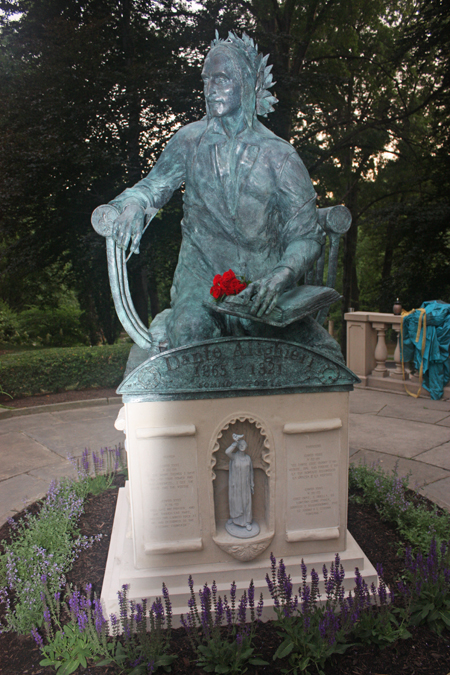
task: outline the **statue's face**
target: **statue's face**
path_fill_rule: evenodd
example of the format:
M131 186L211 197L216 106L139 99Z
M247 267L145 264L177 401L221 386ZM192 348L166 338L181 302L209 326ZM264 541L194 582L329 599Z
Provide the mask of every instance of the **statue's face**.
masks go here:
M205 98L208 104L209 110L212 116L222 117L236 112L241 107L241 85L232 60L222 51L213 52L206 58L202 74Z
M238 442L238 446L239 451L244 452L247 448L248 447L246 441L242 439Z

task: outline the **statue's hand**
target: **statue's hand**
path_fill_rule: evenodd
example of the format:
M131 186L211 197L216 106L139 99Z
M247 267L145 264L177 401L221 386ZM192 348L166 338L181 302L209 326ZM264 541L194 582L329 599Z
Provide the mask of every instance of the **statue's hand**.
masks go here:
M286 290L289 286L292 286L295 280L293 271L287 267L280 267L258 280L252 283L243 291L238 296L244 301L251 301L251 314L261 317L264 314L270 314L276 305L280 294Z
M139 245L145 225L145 216L143 208L137 204L132 203L126 206L124 210L116 220L114 224L113 238L114 238L118 247L122 249L127 250L129 244L131 239L131 246L130 253L139 253Z
M239 435L233 432L232 437L235 442L236 442L240 441L238 440L244 437L244 435Z

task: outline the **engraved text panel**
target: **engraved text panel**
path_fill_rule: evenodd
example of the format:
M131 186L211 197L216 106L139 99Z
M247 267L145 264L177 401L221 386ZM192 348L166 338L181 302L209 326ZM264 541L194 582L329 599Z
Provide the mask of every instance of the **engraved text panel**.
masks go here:
M339 525L339 460L340 438L339 430L333 430L314 433L304 433L285 436L287 455L287 503L286 526L287 531L308 530L335 527Z

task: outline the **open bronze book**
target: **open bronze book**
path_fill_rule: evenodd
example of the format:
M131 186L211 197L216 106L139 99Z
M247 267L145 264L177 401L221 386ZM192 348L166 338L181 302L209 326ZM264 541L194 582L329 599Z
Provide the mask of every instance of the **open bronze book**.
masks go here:
M270 314L259 317L251 314L252 302L245 302L238 296L229 296L223 301L214 305L214 311L256 321L279 327L284 327L304 317L315 313L321 309L327 307L341 298L340 294L330 287L303 285L294 288L281 295L275 308Z

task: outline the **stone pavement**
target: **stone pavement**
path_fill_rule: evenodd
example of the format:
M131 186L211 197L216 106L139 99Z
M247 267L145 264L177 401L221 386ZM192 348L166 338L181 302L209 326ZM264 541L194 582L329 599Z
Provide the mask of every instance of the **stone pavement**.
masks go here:
M113 425L121 405L115 398L46 406L24 409L14 413L0 411L0 524L28 504L45 495L51 480L75 474L67 455L79 457L86 446L96 452L102 447L115 445L124 440L123 433L115 430ZM434 401L427 398L414 399L403 395L357 388L350 396L350 446L351 462L378 463L388 471L397 464L400 475L411 473L410 483L411 487L420 487L423 494L441 506L450 509L450 400Z

